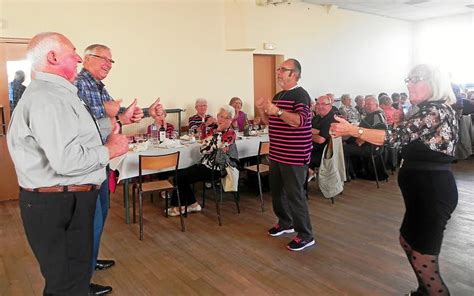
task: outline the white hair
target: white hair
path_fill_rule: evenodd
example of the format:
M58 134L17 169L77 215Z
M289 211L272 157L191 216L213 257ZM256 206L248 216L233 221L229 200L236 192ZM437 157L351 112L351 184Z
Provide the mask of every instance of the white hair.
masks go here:
M45 33L40 33L33 37L27 49L27 57L31 64L32 69L38 71L45 65L47 56L50 51L60 51L63 37L65 38L63 35L55 32L43 32Z
M232 120L233 117L234 119L235 114L235 110L232 106L228 105L223 105L219 108L219 112L222 111L227 112Z
M456 103L456 98L452 89L448 76L444 73L437 67L427 64L420 64L416 66L409 72L408 77L418 76L424 78L428 82L431 88L432 96L426 100L429 101L434 101L443 100L446 104L451 105Z
M195 101L195 105L197 105L199 103L203 103L207 104L207 100L203 98L197 98Z

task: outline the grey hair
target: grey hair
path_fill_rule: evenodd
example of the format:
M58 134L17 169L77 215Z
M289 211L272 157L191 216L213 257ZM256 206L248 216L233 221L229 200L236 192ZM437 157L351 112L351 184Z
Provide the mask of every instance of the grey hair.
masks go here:
M102 49L109 50L110 52L110 48L102 44L93 44L86 47L86 49L84 51L84 55L87 55L94 54L96 49Z
M341 99L340 97L341 101L345 99L351 99L349 94L345 94L341 95Z
M361 95L357 95L354 100L355 102L359 102L360 100L364 100L364 97Z
M62 43L64 37L62 34L54 32L44 32L38 34L33 37L28 46L27 51L27 57L31 64L32 70L38 71L43 69L41 68L45 66L47 54L51 51L60 51Z
M392 100L389 96L383 95L379 98L379 105L390 105L392 104Z
M379 105L379 103L377 99L376 99L374 95L366 95L365 97L365 101L372 100L378 105Z
M236 101L240 101L240 102L243 106L243 101L238 97L232 97L230 101L229 100L229 105L231 105Z
M431 86L432 96L426 100L429 101L434 101L443 100L446 104L451 105L456 103L456 99L451 86L449 78L446 74L441 72L439 68L435 66L427 64L418 64L409 72L408 77L412 77L417 76L424 78L428 83Z
M195 101L195 105L197 105L199 103L203 103L207 104L207 100L204 98L197 98Z
M230 116L230 120L231 119L235 117L235 110L232 106L228 105L222 105L219 109L219 110L218 114L221 111L227 112Z

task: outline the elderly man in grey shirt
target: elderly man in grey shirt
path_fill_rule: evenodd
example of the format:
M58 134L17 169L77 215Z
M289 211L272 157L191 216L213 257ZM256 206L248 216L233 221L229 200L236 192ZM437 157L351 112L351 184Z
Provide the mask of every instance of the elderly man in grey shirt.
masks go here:
M27 239L38 261L45 280L44 295L88 295L91 275L90 260L92 256L92 227L98 187L105 178L105 167L110 159L128 152L127 137L116 133L111 133L103 146L96 123L84 104L77 95L77 88L72 84L76 76L76 66L82 61L75 51L73 44L64 36L58 33L47 32L36 35L31 41L28 47L28 55L32 63L34 78L13 113L7 137L9 151L14 162L20 188L20 210ZM109 121L109 127L116 123Z

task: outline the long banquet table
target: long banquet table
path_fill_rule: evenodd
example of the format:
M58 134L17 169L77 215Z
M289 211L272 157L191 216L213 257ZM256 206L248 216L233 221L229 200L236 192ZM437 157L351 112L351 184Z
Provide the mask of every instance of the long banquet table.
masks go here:
M187 144L181 147L175 148L159 148L151 145L147 150L139 152L129 152L123 156L110 160L110 168L119 172L119 181L123 179L124 189L125 217L127 225L130 223L129 206L129 181L130 179L139 175L139 155L163 155L175 152L180 151L179 165L178 166L180 170L191 166L199 162L201 155L199 151L200 144L196 143L192 144ZM268 134L263 134L258 136L243 137L243 138L236 141L237 148L240 159L257 155L260 141L261 142L269 141ZM143 174L152 174L159 171L147 171Z

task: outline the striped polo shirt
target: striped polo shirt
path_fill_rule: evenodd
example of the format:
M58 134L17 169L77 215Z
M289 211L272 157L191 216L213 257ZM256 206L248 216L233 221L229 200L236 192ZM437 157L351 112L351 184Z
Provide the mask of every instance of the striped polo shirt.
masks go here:
M299 114L300 118L300 126L296 127L291 126L275 115L269 116L269 127L270 149L269 157L271 160L290 165L303 165L309 163L312 148L311 127L311 113L310 109L311 99L308 93L301 87L297 86L287 91L281 91L274 96L272 103L282 110Z

